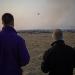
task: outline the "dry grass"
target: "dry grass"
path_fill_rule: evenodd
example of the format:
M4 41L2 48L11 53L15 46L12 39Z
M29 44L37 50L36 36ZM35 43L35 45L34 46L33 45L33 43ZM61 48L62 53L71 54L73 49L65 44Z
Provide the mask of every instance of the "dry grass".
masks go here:
M42 56L45 51L49 48L51 43L52 43L51 33L37 33L39 34L31 33L19 33L19 35L20 35L26 40L26 44L30 54L31 58L29 65L28 65L24 67L23 68L23 75L47 75L43 73L42 72L40 68L40 65L42 60ZM64 33L64 37L66 44L67 44L73 47L75 47L75 33L67 32Z

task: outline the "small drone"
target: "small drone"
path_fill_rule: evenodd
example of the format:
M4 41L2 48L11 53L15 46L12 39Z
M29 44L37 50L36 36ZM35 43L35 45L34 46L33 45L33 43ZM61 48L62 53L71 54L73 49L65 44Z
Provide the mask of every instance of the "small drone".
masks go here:
M38 17L40 14L41 13L37 13Z

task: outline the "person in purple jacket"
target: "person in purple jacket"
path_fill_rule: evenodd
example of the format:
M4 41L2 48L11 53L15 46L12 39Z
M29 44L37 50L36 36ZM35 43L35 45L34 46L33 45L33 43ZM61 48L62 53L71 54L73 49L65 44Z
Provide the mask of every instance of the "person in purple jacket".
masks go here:
M2 16L2 21L3 27L1 32L0 33L0 75L22 75L22 71L21 67L27 65L29 63L30 57L27 49L25 44L25 40L21 37L18 35L17 34L16 30L14 28L14 18L12 14L8 13L4 13Z

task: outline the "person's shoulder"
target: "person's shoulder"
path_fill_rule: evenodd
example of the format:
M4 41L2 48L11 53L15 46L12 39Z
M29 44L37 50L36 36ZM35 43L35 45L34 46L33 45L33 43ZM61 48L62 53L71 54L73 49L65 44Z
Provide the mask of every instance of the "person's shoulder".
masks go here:
M73 47L68 45L66 45L66 47L68 50L75 51Z
M45 50L45 54L48 54L52 52L54 48L55 47L50 47L46 52Z
M25 43L25 41L20 35L16 35L18 41L24 41Z
M0 35L4 34L3 33L3 31L0 31Z
M64 45L66 46L66 48L72 49L74 48L68 45Z
M51 55L54 50L52 46L51 48L50 48L44 52L43 59L45 59L49 56Z
M3 36L5 37L5 34L1 31L0 33L0 37L4 37Z

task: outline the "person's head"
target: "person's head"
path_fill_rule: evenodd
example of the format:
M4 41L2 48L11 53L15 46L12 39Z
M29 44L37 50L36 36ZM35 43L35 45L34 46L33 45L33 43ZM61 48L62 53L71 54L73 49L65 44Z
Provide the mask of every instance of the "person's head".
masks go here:
M52 36L53 40L58 41L59 40L63 40L63 33L61 29L55 29L53 32Z
M14 18L12 14L8 13L4 13L2 16L2 22L3 26L10 26L14 27Z

